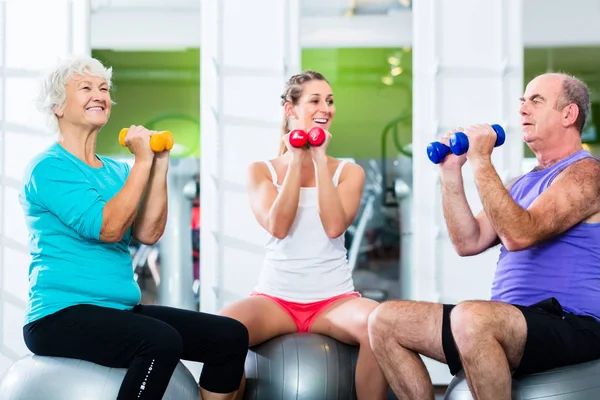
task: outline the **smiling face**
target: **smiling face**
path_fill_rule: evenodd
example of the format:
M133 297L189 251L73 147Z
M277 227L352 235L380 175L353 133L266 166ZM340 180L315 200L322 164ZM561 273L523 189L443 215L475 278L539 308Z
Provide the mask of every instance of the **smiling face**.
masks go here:
M286 135L295 129L301 129L307 131L314 127L319 127L328 131L334 118L335 112L332 90L326 78L321 73L314 71L308 70L301 73L291 76L288 81L284 92L281 96L281 104L283 105L285 116L282 127L282 135ZM285 144L282 140L279 154L282 155L288 150Z
M312 80L302 84L302 94L297 104L292 107L290 103L288 107L288 112L294 119L294 125L300 129L309 130L313 127L318 126L328 131L335 114L335 109L333 95L330 85L325 80Z
M285 91L281 97L286 119L283 129L283 135L294 129L310 130L313 127L317 126L329 131L335 112L335 108L331 86L323 75L318 72L309 70L293 76L288 80Z
M111 106L111 99L109 91L109 86L105 79L98 76L74 74L65 87L66 100L63 106L54 111L61 122L84 127L96 128L100 128L106 124L110 116Z

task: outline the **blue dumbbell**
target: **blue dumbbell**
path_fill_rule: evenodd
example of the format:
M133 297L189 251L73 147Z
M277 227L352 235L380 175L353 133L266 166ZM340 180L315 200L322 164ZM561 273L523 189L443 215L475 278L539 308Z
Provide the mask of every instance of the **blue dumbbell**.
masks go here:
M464 132L457 132L451 136L449 140L450 146L441 143L436 141L431 143L427 146L427 153L428 157L433 163L438 164L442 162L448 154L452 153L456 155L461 155L467 152L469 147L468 139ZM497 124L493 124L492 127L497 135L495 147L501 146L505 141L505 132L501 126Z

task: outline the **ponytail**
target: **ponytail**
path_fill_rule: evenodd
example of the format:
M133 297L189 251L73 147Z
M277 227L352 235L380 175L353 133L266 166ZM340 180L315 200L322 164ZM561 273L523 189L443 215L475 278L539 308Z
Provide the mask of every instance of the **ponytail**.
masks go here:
M288 120L287 115L284 114L284 116L282 126L282 137L286 135L288 133L289 129L288 124ZM280 145L279 156L280 156L286 153L287 149L286 145L282 139Z

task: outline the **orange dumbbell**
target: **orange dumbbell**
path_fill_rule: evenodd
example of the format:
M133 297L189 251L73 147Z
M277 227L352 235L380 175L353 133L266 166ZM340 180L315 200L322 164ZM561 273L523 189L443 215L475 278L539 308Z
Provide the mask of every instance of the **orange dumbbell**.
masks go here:
M150 145L151 149L155 152L161 152L167 150L172 150L174 143L174 139L172 133L169 131L162 131L156 133L151 136L150 141ZM120 131L119 138L119 142L122 146L126 147L125 138L126 134L127 136L128 128L124 128Z

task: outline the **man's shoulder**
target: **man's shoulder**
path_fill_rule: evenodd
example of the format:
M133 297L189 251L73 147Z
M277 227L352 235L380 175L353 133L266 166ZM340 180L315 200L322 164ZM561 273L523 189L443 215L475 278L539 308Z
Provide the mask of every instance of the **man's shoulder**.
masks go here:
M588 185L592 187L596 187L600 188L600 160L594 157L587 157L576 161L569 165L558 175L557 179L566 179L573 180L579 183Z
M571 164L558 174L552 183L553 186L559 186L555 192L557 196L568 199L566 203L581 210L585 210L585 217L583 220L591 221L587 218L593 218L592 222L596 222L600 212L600 161L592 157L586 157Z

